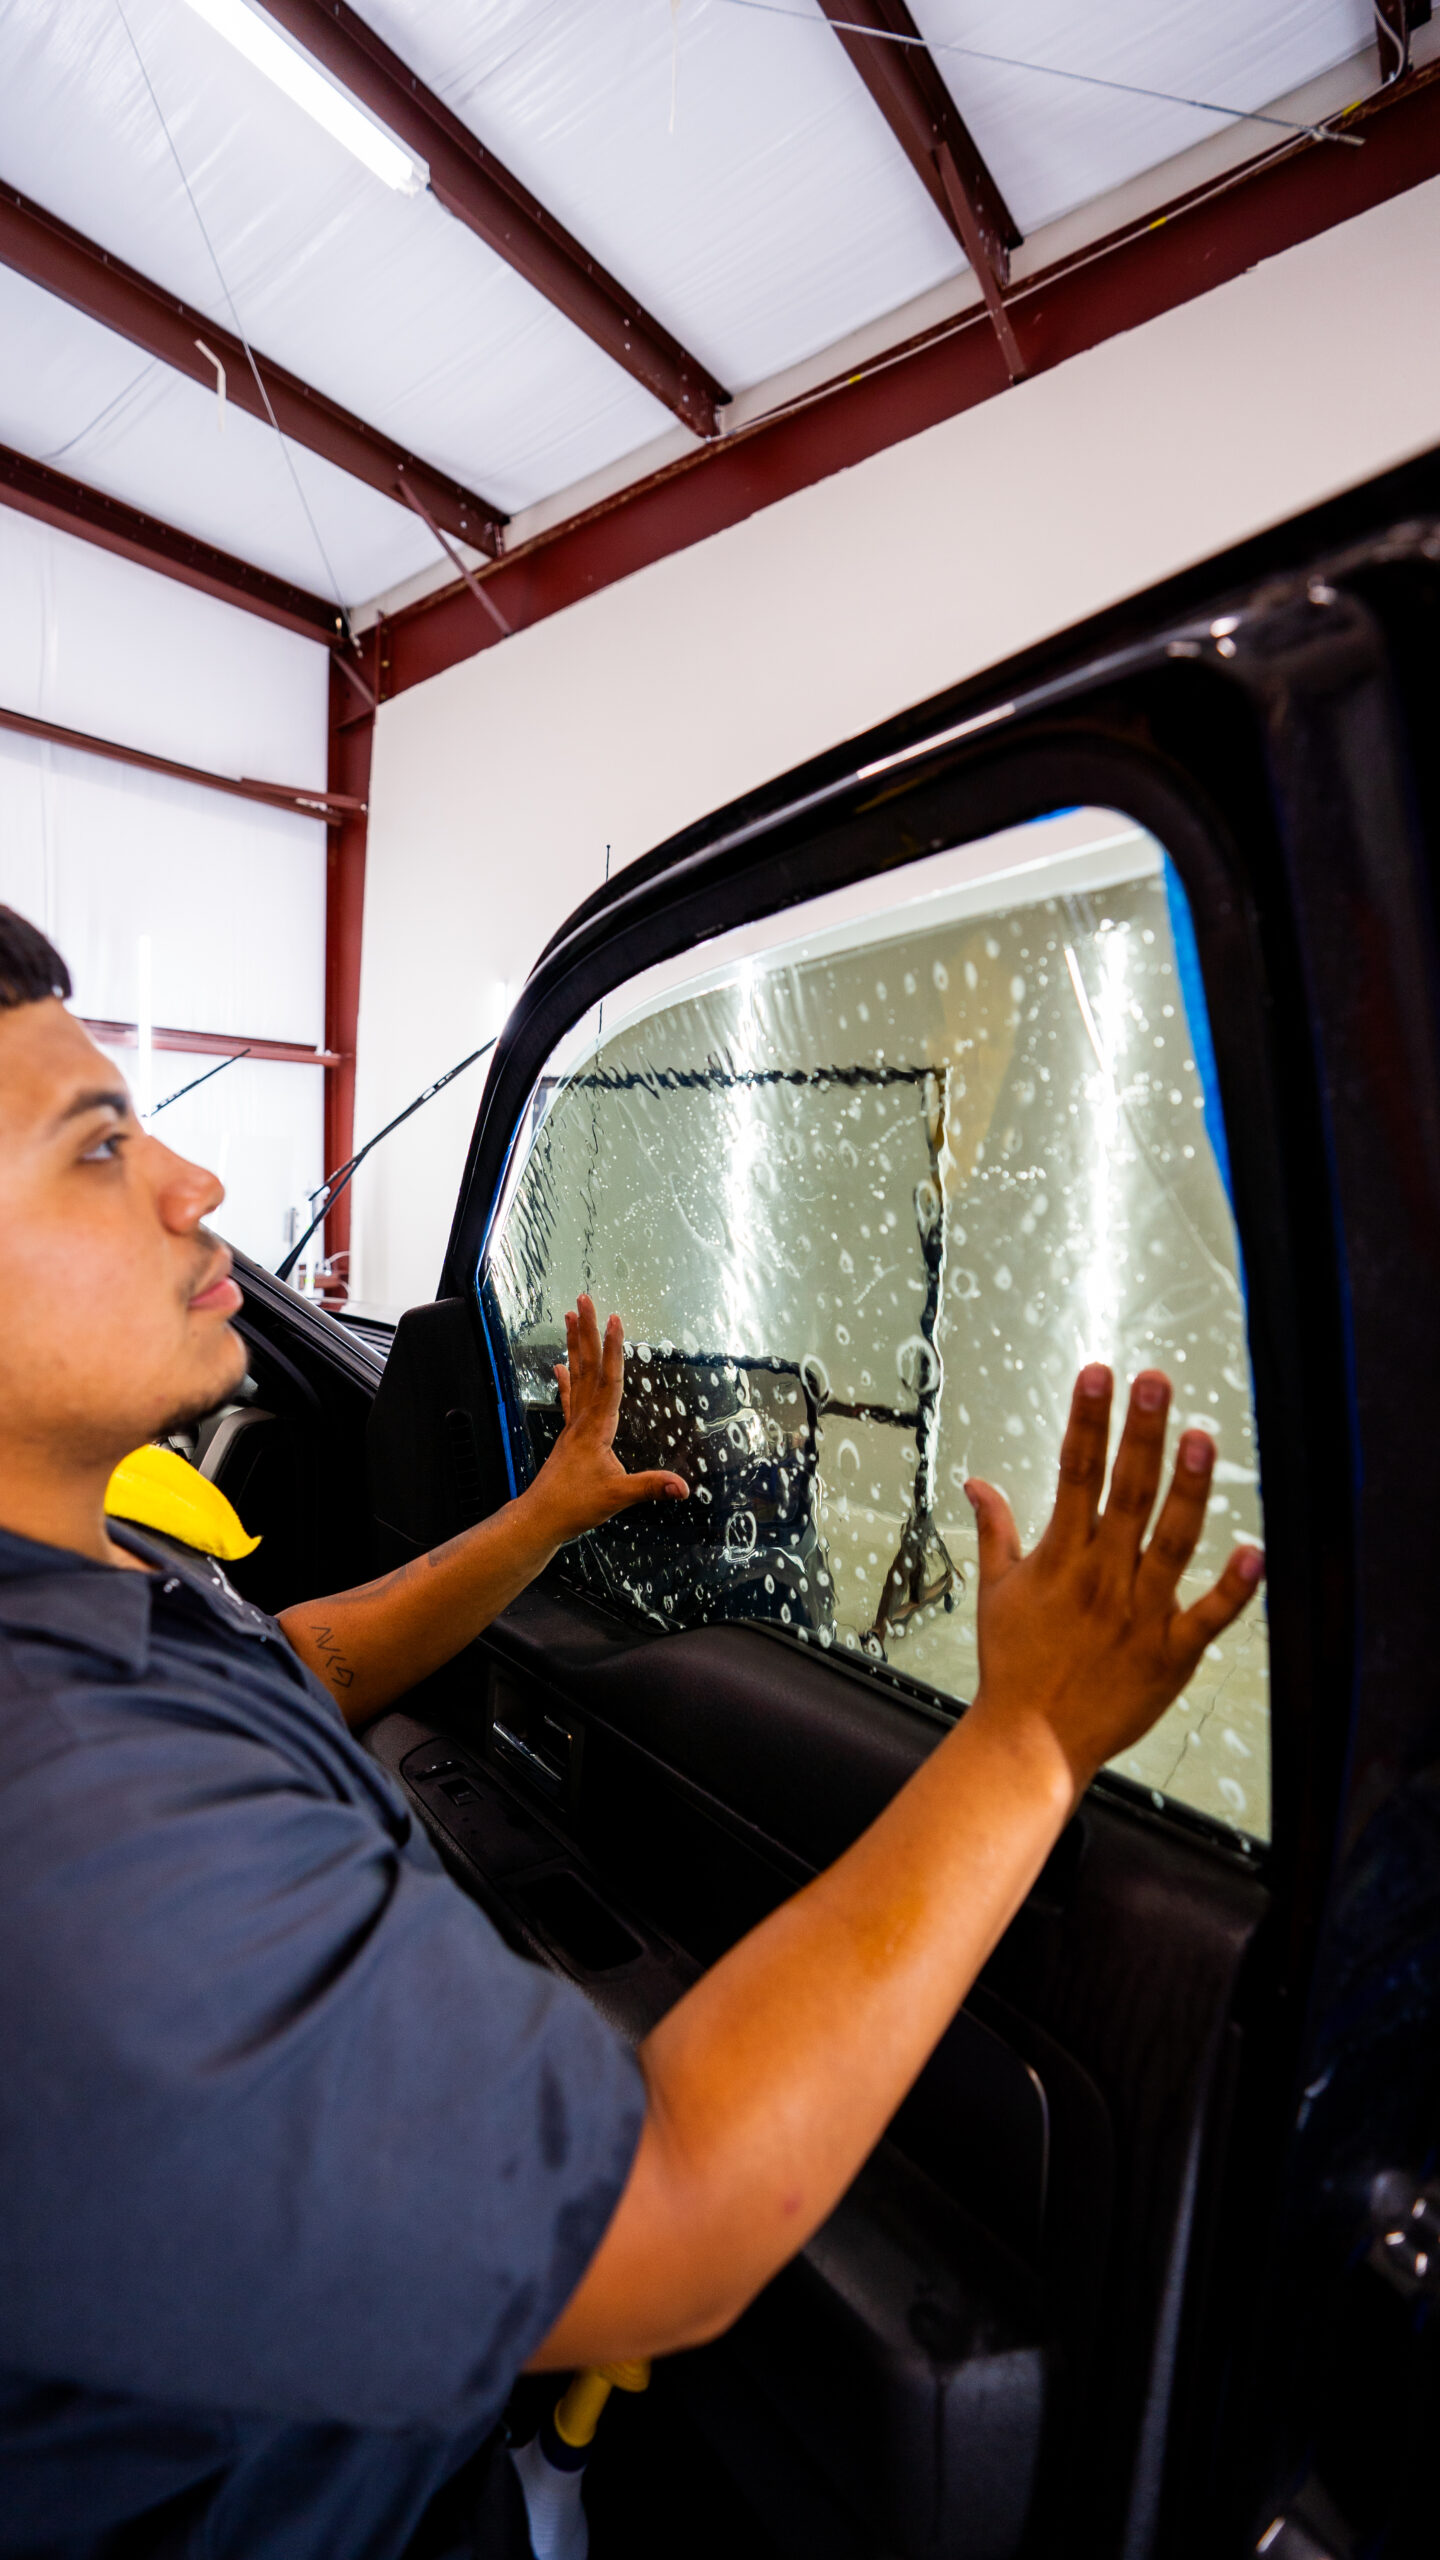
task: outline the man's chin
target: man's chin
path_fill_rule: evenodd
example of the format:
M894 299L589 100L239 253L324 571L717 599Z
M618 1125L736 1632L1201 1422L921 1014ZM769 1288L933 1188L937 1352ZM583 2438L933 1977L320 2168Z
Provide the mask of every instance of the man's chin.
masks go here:
M247 1375L247 1352L241 1338L228 1323L223 1328L215 1347L214 1358L206 1363L207 1376L196 1383L191 1393L175 1406L155 1437L190 1430L233 1398Z

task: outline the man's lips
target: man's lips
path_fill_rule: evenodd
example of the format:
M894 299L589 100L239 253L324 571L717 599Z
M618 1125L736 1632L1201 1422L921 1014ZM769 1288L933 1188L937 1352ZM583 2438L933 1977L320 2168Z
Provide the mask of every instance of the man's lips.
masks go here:
M236 1312L243 1303L243 1294L231 1275L231 1258L227 1251L203 1287L192 1296L189 1302L189 1312L214 1312L229 1316Z

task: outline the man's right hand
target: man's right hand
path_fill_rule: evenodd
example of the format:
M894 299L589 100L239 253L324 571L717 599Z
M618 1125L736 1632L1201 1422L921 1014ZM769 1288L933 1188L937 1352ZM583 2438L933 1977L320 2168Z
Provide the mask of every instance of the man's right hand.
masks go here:
M1039 1874L1083 1787L1102 1762L1138 1739L1187 1683L1207 1643L1236 1617L1263 1570L1257 1550L1237 1550L1217 1585L1187 1610L1176 1595L1202 1526L1215 1452L1206 1433L1189 1433L1152 1538L1143 1544L1160 1479L1170 1385L1157 1371L1136 1379L1105 1508L1101 1511L1111 1398L1109 1371L1091 1368L1077 1382L1053 1519L1031 1556L1023 1556L1004 1497L978 1480L969 1487L981 1535L980 1688L969 1710L844 1856L745 1937L672 2008L639 2049L649 2097L639 2148L619 2206L583 2279L531 2364L559 2368L669 2350L715 2336L806 2241L854 2178Z
M1171 1484L1148 1545L1142 1543L1159 1488L1171 1389L1162 1372L1142 1371L1136 1378L1103 1512L1099 1504L1105 1477L1113 1388L1110 1369L1093 1363L1078 1377L1062 1449L1055 1511L1037 1547L1023 1555L1009 1505L996 1489L978 1478L967 1483L979 1537L979 1688L970 1714L1001 1718L1014 1727L1039 1719L1059 1744L1078 1796L1103 1763L1138 1740L1188 1684L1206 1648L1239 1614L1263 1575L1263 1555L1254 1547L1236 1548L1219 1580L1187 1609L1179 1607L1176 1589L1201 1537L1216 1453L1208 1433L1194 1428L1182 1434Z

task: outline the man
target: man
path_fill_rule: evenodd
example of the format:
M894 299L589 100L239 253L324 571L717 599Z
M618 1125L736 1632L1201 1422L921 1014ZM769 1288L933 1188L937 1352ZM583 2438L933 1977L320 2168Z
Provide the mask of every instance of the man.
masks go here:
M921 2068L1100 1764L1144 1733L1255 1589L1262 1559L1243 1549L1194 1607L1175 1604L1207 1503L1213 1446L1188 1430L1152 1537L1170 1390L1158 1372L1136 1379L1103 1510L1112 1379L1093 1365L1077 1381L1051 1527L1024 1557L1003 1497L972 1482L980 1549L980 1685L968 1712L860 1841L714 1966L631 2056L569 1986L514 1957L441 1871L389 1782L346 1733L468 1642L574 1536L637 1500L685 1498L677 1476L626 1476L611 1447L621 1394L621 1334L583 1299L569 1323L563 1434L534 1483L495 1517L392 1577L267 1619L231 1594L217 1568L104 1518L105 1483L122 1453L224 1399L244 1371L228 1252L204 1228L223 1191L136 1124L124 1086L65 1007L66 969L36 929L0 909L0 2033L0 2550L87 2560L136 2552L298 2560L397 2560L490 2434L517 2372L665 2352L720 2333L829 2214Z

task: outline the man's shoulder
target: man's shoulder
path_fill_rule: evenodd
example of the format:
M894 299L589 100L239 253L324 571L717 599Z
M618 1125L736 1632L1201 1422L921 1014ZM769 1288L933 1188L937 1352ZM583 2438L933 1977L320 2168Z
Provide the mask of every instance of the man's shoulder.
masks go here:
M0 1838L66 1807L71 1834L87 1819L112 1831L130 1823L170 1821L199 1806L228 1803L234 1828L261 1821L283 1793L392 1813L393 1792L379 1768L360 1752L327 1701L282 1668L271 1646L228 1647L203 1628L185 1632L196 1640L174 1643L137 1627L126 1589L142 1577L117 1574L100 1598L93 1625L56 1624L44 1594L36 1591L28 1618L12 1584L0 1620ZM44 1833L30 1848L43 1855Z

